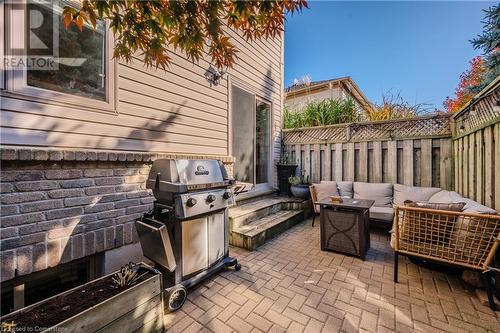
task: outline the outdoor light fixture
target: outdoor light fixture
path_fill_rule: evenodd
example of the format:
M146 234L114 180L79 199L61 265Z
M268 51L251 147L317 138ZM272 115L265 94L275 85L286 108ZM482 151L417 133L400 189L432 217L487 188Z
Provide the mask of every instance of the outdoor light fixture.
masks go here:
M211 86L214 85L218 85L226 72L225 70L219 70L215 69L211 64L207 70L206 70L205 74L205 78L206 78L209 83L210 81Z

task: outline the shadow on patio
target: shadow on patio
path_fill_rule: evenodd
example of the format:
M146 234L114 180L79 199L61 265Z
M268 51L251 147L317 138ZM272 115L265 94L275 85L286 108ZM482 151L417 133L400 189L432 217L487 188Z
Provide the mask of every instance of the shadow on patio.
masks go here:
M493 313L483 299L467 288L458 276L427 270L412 263L406 258L401 258L399 264L399 284L393 283L393 252L390 246L388 233L376 230L371 231L371 247L367 255L366 261L336 253L320 251L320 227L311 227L311 220L307 220L252 252L232 247L231 252L243 266L240 272L229 270L214 277L192 290L183 308L177 312L166 315L166 326L169 332L224 331L249 332L358 332L362 331L381 332L397 331L402 332L424 331L429 332L500 332L500 313Z

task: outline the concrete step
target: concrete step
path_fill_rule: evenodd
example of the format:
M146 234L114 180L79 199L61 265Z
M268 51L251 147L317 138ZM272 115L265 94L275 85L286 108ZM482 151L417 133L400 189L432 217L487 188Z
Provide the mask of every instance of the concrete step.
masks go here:
M251 251L290 228L296 224L304 220L304 211L300 210L281 210L267 216L238 227L235 227L230 234L230 244L234 246L241 247Z
M252 201L229 209L229 215L230 231L234 228L242 226L282 210L297 209L295 210L301 209L300 202L295 199L283 197L271 196L272 197L267 196L260 199L261 200Z
M253 190L249 192L243 193L241 193L235 196L236 205L243 205L252 202L258 201L266 197L275 197L278 190L270 188L272 189L265 189Z

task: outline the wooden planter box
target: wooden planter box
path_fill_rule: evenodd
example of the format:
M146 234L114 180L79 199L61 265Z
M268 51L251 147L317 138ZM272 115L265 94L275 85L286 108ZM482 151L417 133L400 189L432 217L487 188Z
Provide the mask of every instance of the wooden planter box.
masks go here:
M164 332L164 323L163 316L164 310L161 281L161 274L157 274L92 307L86 310L40 332L61 332L72 333L97 332L101 333L106 332L119 332L123 333L134 332ZM49 301L54 298L71 292L82 287L80 286L19 310L15 312L25 312L30 311L33 307ZM83 286L91 285L94 282L106 278L107 276L89 282Z

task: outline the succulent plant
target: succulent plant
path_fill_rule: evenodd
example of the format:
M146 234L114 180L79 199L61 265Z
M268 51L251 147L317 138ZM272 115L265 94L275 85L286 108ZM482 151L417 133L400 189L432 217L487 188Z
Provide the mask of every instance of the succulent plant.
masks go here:
M120 271L114 274L112 278L113 283L115 288L122 288L132 286L138 282L142 276L148 273L146 272L139 274L135 264L131 263L121 267Z

